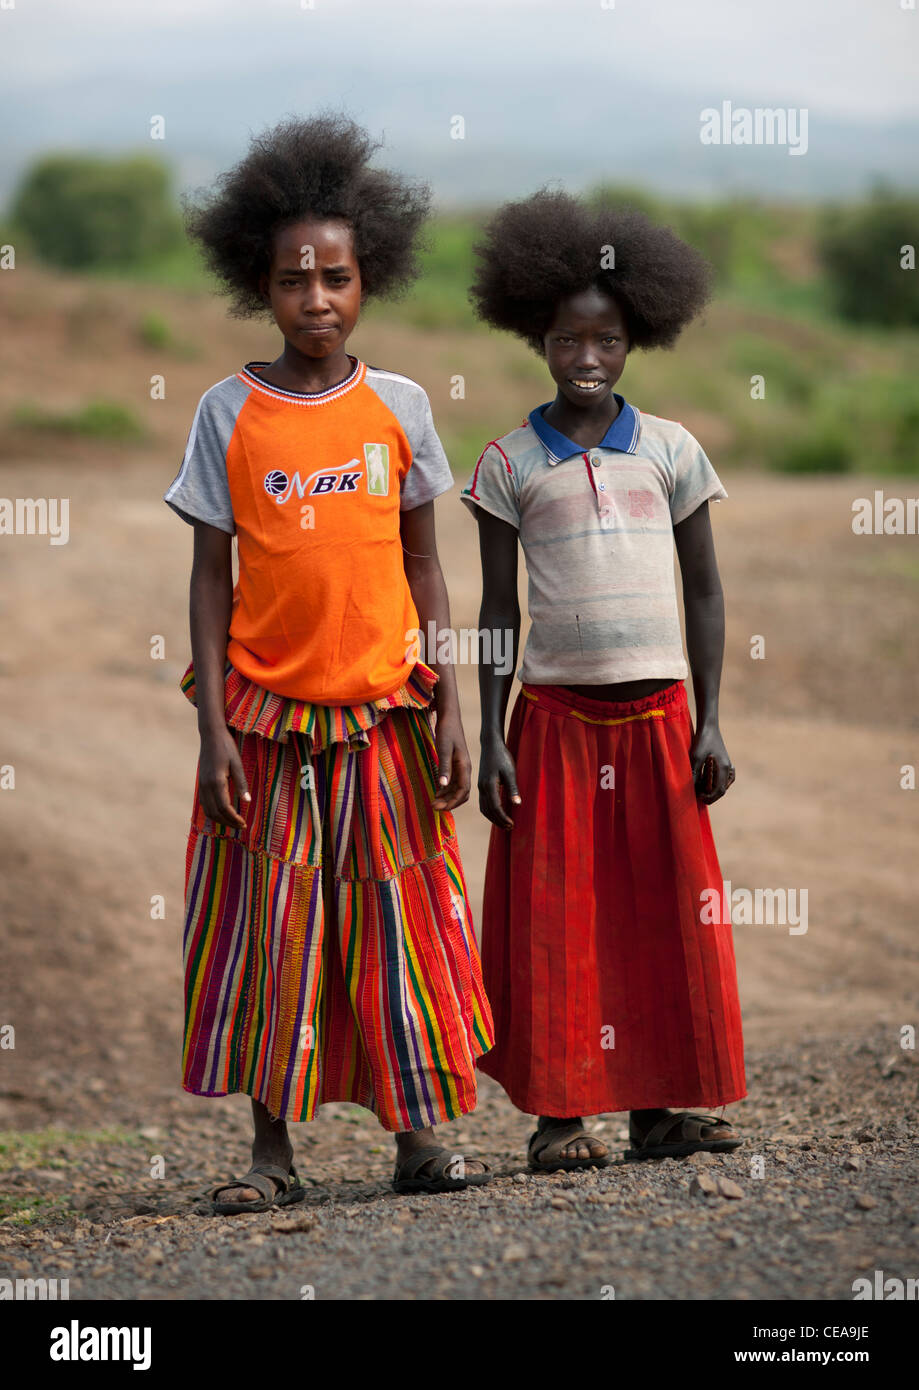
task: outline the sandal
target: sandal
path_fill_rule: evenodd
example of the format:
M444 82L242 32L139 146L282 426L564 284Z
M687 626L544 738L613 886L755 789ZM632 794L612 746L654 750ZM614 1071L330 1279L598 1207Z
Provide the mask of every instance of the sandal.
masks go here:
M288 1172L277 1166L269 1164L254 1165L245 1177L215 1186L210 1193L214 1214L226 1215L247 1212L259 1212L267 1210L276 1205L281 1206L301 1201L306 1196L306 1188L302 1185L293 1162ZM218 1201L219 1192L242 1186L251 1187L262 1194L260 1199L244 1201Z
M742 1138L726 1137L715 1139L703 1139L702 1132L705 1128L733 1128L730 1121L722 1117L685 1111L671 1112L653 1126L643 1138L629 1121L630 1139L633 1147L625 1151L624 1159L635 1161L651 1158L684 1157L697 1152L729 1152L739 1147L743 1142ZM681 1140L667 1143L663 1141L678 1127Z
M573 1122L565 1126L549 1126L534 1133L529 1140L527 1152L529 1170L533 1172L575 1171L585 1169L607 1167L609 1160L608 1155L596 1158L561 1158L561 1150L574 1141L582 1139L597 1142L596 1137L589 1134L579 1122ZM544 1154L549 1154L549 1162L541 1161Z
M401 1163L397 1162L394 1172L392 1187L398 1193L424 1192L429 1193L440 1193L462 1190L469 1186L483 1185L491 1181L492 1173L486 1164L484 1172L467 1174L461 1178L448 1176L448 1170L452 1166L456 1156L446 1149L438 1146L429 1146L415 1151ZM419 1170L430 1163L432 1167L427 1174L421 1174Z

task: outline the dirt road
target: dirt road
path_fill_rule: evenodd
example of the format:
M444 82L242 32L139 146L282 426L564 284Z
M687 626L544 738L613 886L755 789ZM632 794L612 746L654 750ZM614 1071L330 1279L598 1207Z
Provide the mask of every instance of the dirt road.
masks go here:
M871 495L877 480L725 477L730 498L713 516L729 611L722 726L739 778L712 816L724 874L736 887L807 890L807 932L760 924L735 927L750 1069L750 1098L732 1112L749 1141L739 1156L709 1166L739 1183L742 1198L689 1193L692 1164L620 1165L592 1178L521 1181L528 1123L489 1082L478 1114L455 1126L503 1175L487 1192L448 1199L398 1201L387 1193L388 1145L370 1118L337 1106L297 1131L304 1167L320 1181L281 1242L279 1213L231 1224L189 1214L207 1184L246 1167L246 1100L205 1101L177 1092L181 1010L182 863L197 746L193 712L176 687L188 655L185 609L191 534L159 500L177 465L194 402L204 387L259 350L249 327L225 326L219 306L194 310L214 333L210 357L170 365L168 405L145 400L156 358L122 337L124 305L115 298L106 345L105 395L133 395L155 431L154 444L127 449L5 432L0 496L70 497L70 541L54 547L42 535L0 537L0 765L15 768L15 787L0 791L4 860L0 889L4 968L0 1024L15 1026L15 1050L0 1050L0 1128L62 1133L2 1141L11 1214L0 1226L0 1252L22 1265L68 1260L76 1297L295 1297L310 1283L321 1297L392 1297L377 1271L392 1267L397 1297L595 1297L606 1282L633 1298L841 1297L863 1266L915 1277L915 1192L916 1070L902 1030L919 1025L914 868L919 792L901 788L901 767L919 762L914 605L919 572L914 537L855 537L850 526L852 498ZM70 346L30 337L22 350L3 335L0 409L27 392L38 362L61 352L63 403L98 384L99 360L80 317L77 289L46 306ZM453 494L438 502L439 535L456 627L475 625L479 577L474 526ZM471 803L457 818L474 905L481 897L487 826ZM470 747L477 744L476 671L459 671ZM418 360L393 363L426 383L438 414L439 377ZM717 1251L688 1282L680 1250ZM393 359L369 330L359 349L370 361ZM766 1155L766 1177L751 1178L750 1156ZM194 308L175 298L175 320L192 322ZM473 344L450 349L472 371ZM752 637L765 638L765 659L751 658ZM155 1155L163 1155L163 1177L149 1177ZM621 1130L620 1116L605 1119L610 1138ZM551 1226L558 1254L544 1255Z

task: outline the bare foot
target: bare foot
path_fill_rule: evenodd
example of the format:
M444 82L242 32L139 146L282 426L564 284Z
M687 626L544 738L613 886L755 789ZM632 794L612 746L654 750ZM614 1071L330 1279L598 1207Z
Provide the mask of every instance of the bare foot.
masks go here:
M608 1153L607 1146L596 1137L588 1134L575 1139L559 1147L551 1146L552 1161L595 1161L606 1157ZM574 1126L583 1129L582 1117L570 1117L566 1118L539 1116L536 1133L543 1134L554 1129L562 1129ZM546 1152L544 1151L536 1161L538 1166Z
M252 1148L252 1166L267 1165L277 1166L289 1174L293 1157L293 1151L285 1122L271 1116L265 1105L255 1099L251 1101L255 1132ZM233 1185L221 1190L220 1201L235 1202L262 1201L264 1195L246 1184Z

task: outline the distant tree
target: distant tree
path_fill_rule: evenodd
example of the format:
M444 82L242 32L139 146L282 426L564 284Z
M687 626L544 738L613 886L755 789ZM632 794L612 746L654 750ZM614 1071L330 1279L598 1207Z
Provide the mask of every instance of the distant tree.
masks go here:
M605 183L592 188L587 195L587 202L593 205L609 204L635 207L656 223L670 227L711 262L720 280L729 280L734 259L739 222L734 203L699 204L683 203L666 200L640 185Z
M592 206L631 206L642 212L654 221L664 225L670 225L673 217L673 207L644 186L624 183L604 182L593 187L586 193L586 201Z
M171 195L168 168L147 154L113 159L79 154L57 154L41 157L24 176L10 211L11 221L22 228L38 255L45 261L66 268L129 267L178 245L182 236L180 219Z
M855 206L826 208L818 232L818 250L829 279L832 294L839 314L852 321L897 326L919 325L919 270L914 259L919 238L919 199L880 186L875 188L869 200Z

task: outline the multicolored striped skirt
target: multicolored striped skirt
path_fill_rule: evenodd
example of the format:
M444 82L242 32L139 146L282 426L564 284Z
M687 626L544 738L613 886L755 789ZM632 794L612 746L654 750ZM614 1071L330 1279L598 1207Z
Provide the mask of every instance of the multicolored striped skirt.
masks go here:
M681 682L635 702L607 702L582 697L560 686L524 686L514 708L506 741L515 761L522 804L512 808L513 830L492 829L486 873L482 937L483 978L494 1013L497 1046L479 1064L524 1112L563 1117L663 1107L719 1106L746 1095L741 1024L731 926L703 922L704 890L723 888L707 807L696 799L689 753L692 731L685 688Z
M227 722L237 741L252 801L240 804L246 830L221 826L205 816L196 791L187 855L184 940L185 1004L183 1087L199 1095L249 1094L285 1120L308 1120L325 1101L348 1101L370 1108L390 1132L414 1130L452 1119L476 1106L475 1059L492 1045L493 1037L452 815L430 809L436 793L437 761L429 708L435 675L419 663L408 684L393 695L360 707L322 707L284 699L259 688L228 666L226 693ZM190 667L182 689L194 701L194 677Z

